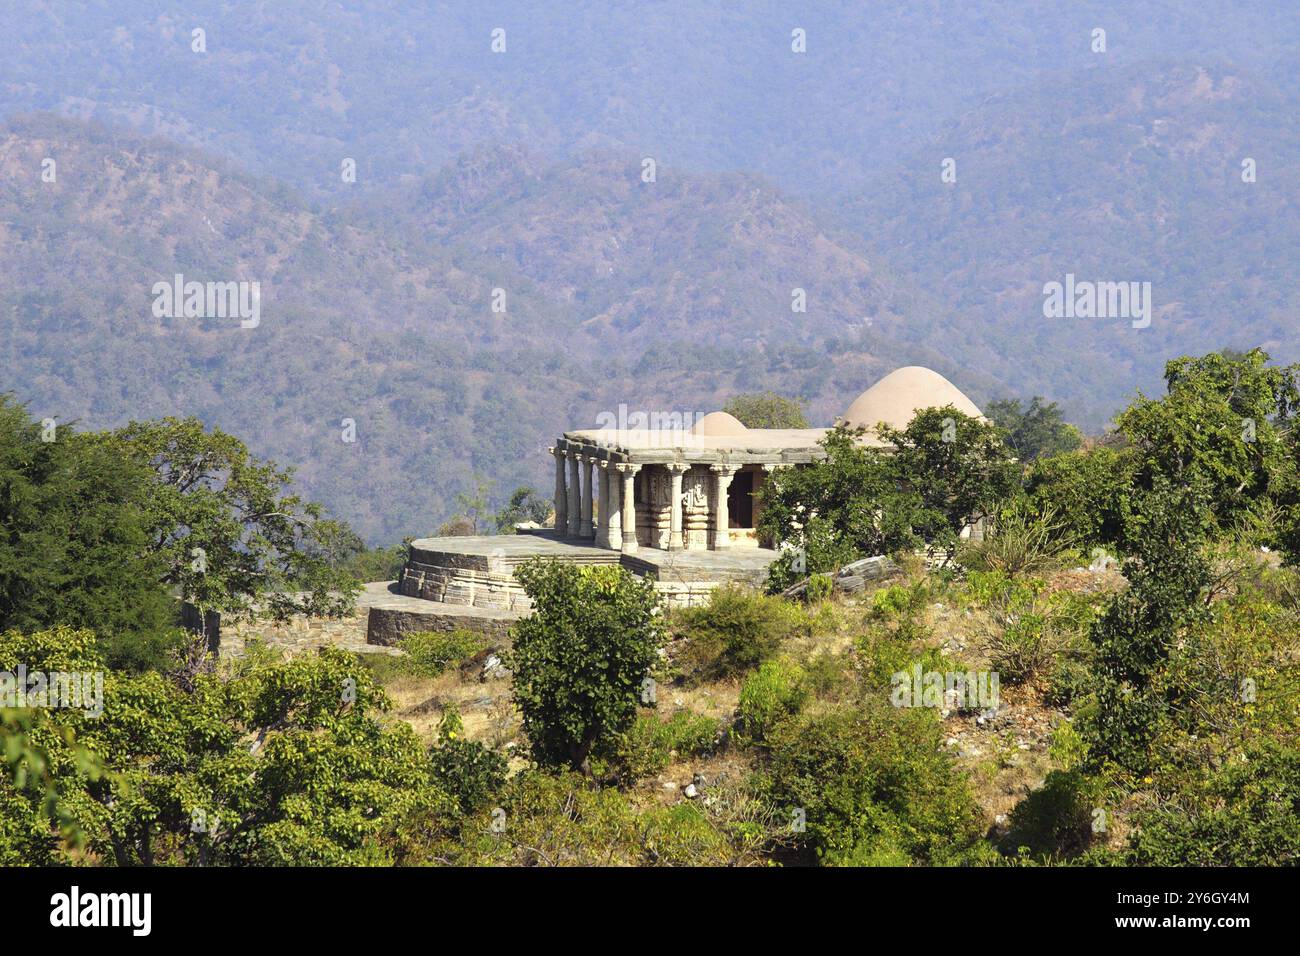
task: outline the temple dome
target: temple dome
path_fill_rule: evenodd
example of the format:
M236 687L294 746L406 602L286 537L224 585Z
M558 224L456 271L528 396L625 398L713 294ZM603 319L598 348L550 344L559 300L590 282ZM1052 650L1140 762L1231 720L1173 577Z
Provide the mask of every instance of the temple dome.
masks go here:
M872 431L880 421L898 430L906 428L919 409L953 405L958 411L973 417L982 418L982 412L965 394L942 375L926 367L911 366L896 369L858 396L841 417L850 426L863 426Z
M730 414L722 411L716 411L706 415L697 422L691 430L694 435L705 437L717 437L738 436L746 434L748 430L740 421Z

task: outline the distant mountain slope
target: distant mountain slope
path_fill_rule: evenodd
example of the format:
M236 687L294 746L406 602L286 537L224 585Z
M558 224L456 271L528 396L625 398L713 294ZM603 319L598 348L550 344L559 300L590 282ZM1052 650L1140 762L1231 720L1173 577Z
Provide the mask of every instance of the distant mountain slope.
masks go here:
M886 281L860 250L838 244L803 210L748 177L708 177L667 170L645 190L624 162L604 157L531 175L520 157L477 153L433 181L405 210L315 213L281 186L231 171L204 154L64 120L33 116L0 133L0 382L39 414L101 428L164 414L196 414L247 439L257 452L297 466L305 489L377 542L434 530L478 473L495 480L498 500L519 483L548 487L547 439L625 403L634 409L708 412L736 391L772 388L808 397L814 417L827 422L867 385L893 366L919 360L957 376L952 354L908 342L909 331L937 327L921 296ZM152 309L154 284L179 274L192 281L259 281L263 290L260 325L242 329L236 319L156 317ZM474 189L492 177L491 161L519 182L517 190ZM808 313L791 313L790 286L798 281L809 291ZM987 396L989 379L958 376L976 397ZM55 182L41 181L42 161L55 159ZM343 442L344 418L355 421L357 442ZM496 289L504 292L506 312L491 310ZM478 180L466 171L488 161Z
M1157 387L1164 359L1180 354L1263 344L1280 359L1300 360L1296 291L1300 284L1300 103L1265 80L1221 63L1164 63L1115 71L1097 69L1015 94L993 97L908 156L844 210L877 258L887 256L907 277L945 301L955 328L978 331L992 351L986 369L999 378L1057 398L1087 425L1100 426L1132 389ZM1071 273L1081 280L1150 281L1154 306L1151 327L1138 329L1122 318L1045 318L1043 286ZM946 156L956 159L957 182L941 183L940 164ZM1242 182L1242 163L1255 160L1256 182Z
M743 5L657 0L617 5L593 0L387 3L371 0L326 4L297 0L199 0L179 9L159 0L30 0L9 10L0 37L0 117L40 109L119 124L219 151L249 169L281 179L325 200L341 195L339 164L345 156L357 159L363 185L422 175L476 144L525 143L555 158L594 147L633 151L680 167L757 170L789 191L826 196L863 184L873 170L897 161L899 151L989 95L1030 84L1056 71L1142 63L1166 56L1222 57L1297 83L1294 54L1300 38L1300 7L1271 0L1200 0L1196 3L1010 0L962 3L939 0L868 4L846 0L792 6L783 0L751 0ZM1089 49L1092 28L1107 29L1108 51L1100 58ZM795 28L806 32L806 54L790 50ZM504 29L505 53L491 52L491 31ZM205 30L206 53L192 52L194 29Z

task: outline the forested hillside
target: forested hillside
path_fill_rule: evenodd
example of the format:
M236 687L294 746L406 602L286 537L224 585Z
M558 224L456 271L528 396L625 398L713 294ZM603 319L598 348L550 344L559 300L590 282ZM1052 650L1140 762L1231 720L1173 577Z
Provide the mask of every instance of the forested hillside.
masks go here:
M54 2L28 5L0 38L0 357L0 385L40 413L102 427L169 412L192 413L244 435L257 452L297 465L304 488L379 544L438 528L481 473L497 505L519 484L547 485L546 440L620 406L710 412L739 392L772 390L804 399L813 424L825 424L892 367L921 363L945 373L978 402L1041 394L1094 434L1140 389L1158 389L1163 359L1180 352L1263 345L1283 360L1295 357L1297 78L1300 14L1289 5L1221 0L1187 9L1162 3L1042 5L1016 0L966 7L930 0L863 13L851 2L793 13L770 1L732 13L707 4L551 7L545 4L197 4L183 16L151 0L85 4L75 18ZM259 328L156 319L149 311L152 283L179 273L200 281L259 281L265 313ZM1086 280L1151 282L1153 322L1044 318L1042 286L1070 274ZM357 443L339 441L345 418L357 423Z

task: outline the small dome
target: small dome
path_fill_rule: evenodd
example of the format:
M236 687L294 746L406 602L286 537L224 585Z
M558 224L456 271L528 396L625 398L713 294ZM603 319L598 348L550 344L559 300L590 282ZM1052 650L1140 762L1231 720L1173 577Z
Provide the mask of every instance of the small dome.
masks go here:
M739 436L746 434L748 430L740 421L730 414L722 411L716 411L706 415L695 424L691 430L694 435L705 437L716 437Z
M930 369L917 366L910 366L895 370L860 395L844 413L841 419L851 426L863 426L872 431L880 421L898 430L906 428L918 411L927 408L952 405L960 412L973 417L982 418L982 412L968 397L942 375Z

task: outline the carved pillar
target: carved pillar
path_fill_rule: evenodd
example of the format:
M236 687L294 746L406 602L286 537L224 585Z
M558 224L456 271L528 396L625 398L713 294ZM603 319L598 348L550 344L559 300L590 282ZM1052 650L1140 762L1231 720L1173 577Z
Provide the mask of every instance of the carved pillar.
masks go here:
M604 460L598 460L596 464L598 483L598 506L594 521L595 525L594 544L599 547L609 547L609 528L608 524L610 507L609 462Z
M712 520L710 535L709 548L714 550L727 549L730 545L728 507L728 489L738 468L731 465L714 464L710 468L712 479L710 509Z
M602 490L602 501L605 502L608 510L602 513L608 517L602 517L602 526L605 530L605 546L618 551L621 546L621 508L622 490L621 473L618 466L607 462L602 474L602 483L608 483L608 487Z
M582 456L583 483L582 490L580 536L584 538L591 538L593 534L593 466L596 458L588 456Z
M554 526L557 533L562 534L567 533L567 521L568 501L565 471L565 453L557 447L552 447L548 450L555 457Z
M572 450L567 451L568 465L567 499L568 503L567 514L567 533L569 537L578 537L580 532L581 514L579 468L579 456Z
M682 526L683 522L682 478L685 472L689 467L686 463L675 462L667 465L671 478L670 505L670 532L668 546L668 550L674 551L683 550Z
M622 476L622 551L627 554L635 554L638 549L636 533L635 477L640 469L640 465L626 464L618 464L618 468Z

